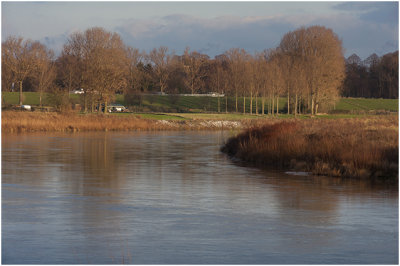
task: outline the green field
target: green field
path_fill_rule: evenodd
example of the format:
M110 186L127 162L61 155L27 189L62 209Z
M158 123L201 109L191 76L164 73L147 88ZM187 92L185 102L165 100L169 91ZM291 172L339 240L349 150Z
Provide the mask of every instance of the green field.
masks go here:
M341 98L339 102L336 105L336 110L345 110L349 111L354 110L363 110L367 111L374 110L379 110L398 111L398 99L380 99L360 98Z
M19 103L19 93L17 92L3 92L1 93L2 97L2 105L9 104L14 105L18 105ZM34 106L38 106L39 104L39 93L35 92L24 92L23 95L23 104L31 105ZM42 100L42 105L45 106L52 106L51 99L47 96L50 94L46 93L43 93ZM71 94L70 97L71 101L75 103L79 103L80 99L80 95Z
M109 115L124 117L128 117L133 115L138 118L146 119L159 120L186 120L190 119L185 117L180 114L166 113L168 114L160 113L113 113Z
M213 113L218 112L218 97L204 97L167 95L165 96L155 95L145 95L135 99L135 105L128 106L130 110L136 113ZM348 114L360 112L383 110L397 112L398 110L398 99L377 99L355 98L342 98L337 102L334 113ZM2 105L17 105L19 100L17 92L2 92ZM33 92L25 92L23 104L35 105L39 105L39 93ZM280 114L286 113L287 98L281 98L279 102ZM235 112L235 97L228 97L228 112ZM82 95L70 95L71 101L75 103L82 103ZM43 106L51 106L52 104L47 94L43 94ZM127 106L122 95L116 95L115 102ZM225 98L220 98L220 109L221 113L225 113ZM243 112L243 98L238 98L238 112ZM250 113L250 100L246 97L246 113ZM261 112L261 99L258 103L259 112ZM253 115L255 112L255 100L253 100ZM159 116L155 116L154 120Z

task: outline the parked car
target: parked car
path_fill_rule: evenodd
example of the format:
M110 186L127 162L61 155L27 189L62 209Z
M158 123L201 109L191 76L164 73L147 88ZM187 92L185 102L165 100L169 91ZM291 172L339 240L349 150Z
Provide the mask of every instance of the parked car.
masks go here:
M30 111L32 110L32 107L29 105L21 105L21 109L23 110Z
M83 88L81 88L79 89L74 90L70 93L75 94L83 94L84 92Z
M113 103L107 106L107 110L109 113L116 112L123 112L127 109L123 106L124 105Z

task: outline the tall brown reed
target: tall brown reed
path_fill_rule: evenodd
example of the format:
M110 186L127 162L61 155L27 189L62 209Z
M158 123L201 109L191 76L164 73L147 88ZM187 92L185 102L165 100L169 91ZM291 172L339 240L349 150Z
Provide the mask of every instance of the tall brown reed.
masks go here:
M68 131L72 132L77 131L100 131L127 130L156 129L162 128L161 126L144 119L139 119L134 116L126 117L119 117L103 115L80 115L72 113L73 114L43 113L21 112L2 112L2 132L26 132L49 131Z
M289 122L279 122L251 128L232 138L222 147L222 151L242 160L255 163L259 165L268 165L278 167L310 172L323 175L365 178L389 178L398 177L398 123L397 116L388 116L377 118L343 119L327 120L317 119Z
M6 133L23 132L68 132L91 131L129 131L144 130L148 131L155 130L214 130L238 127L243 124L248 124L252 122L243 121L239 122L233 121L223 121L227 123L218 123L219 121L187 120L189 121L163 121L148 119L143 119L138 116L132 114L120 115L122 116L92 114L82 115L74 113L63 114L59 113L20 112L12 111L2 111L2 132Z

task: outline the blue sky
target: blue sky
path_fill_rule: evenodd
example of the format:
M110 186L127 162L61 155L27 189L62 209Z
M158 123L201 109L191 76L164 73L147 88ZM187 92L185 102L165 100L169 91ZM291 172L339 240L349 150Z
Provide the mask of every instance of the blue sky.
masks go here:
M91 27L98 26L119 33L127 45L147 51L162 45L168 47L180 55L188 45L192 49L208 54L212 57L234 47L244 48L248 53L276 47L285 33L302 26L319 25L331 28L342 39L346 57L356 52L363 59L373 53L380 55L398 50L398 2L6 2L2 1L2 40L10 35L14 35L41 41L58 53L71 32L84 30Z

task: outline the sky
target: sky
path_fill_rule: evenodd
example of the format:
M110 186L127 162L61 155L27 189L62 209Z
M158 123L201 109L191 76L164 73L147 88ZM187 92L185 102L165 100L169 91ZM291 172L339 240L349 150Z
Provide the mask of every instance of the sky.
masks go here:
M354 53L364 59L373 53L381 55L398 50L398 13L398 2L298 2L190 2L74 2L14 2L2 1L2 28L1 36L3 42L9 35L40 41L59 54L70 33L78 31L82 32L91 27L100 27L119 34L126 45L146 51L162 46L166 46L177 54L182 54L186 47L206 54L212 57L223 53L231 48L242 48L251 53L277 47L284 34L303 26L321 25L332 29L342 41L346 58Z

